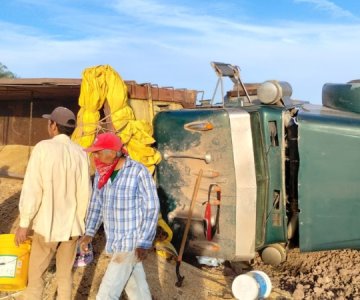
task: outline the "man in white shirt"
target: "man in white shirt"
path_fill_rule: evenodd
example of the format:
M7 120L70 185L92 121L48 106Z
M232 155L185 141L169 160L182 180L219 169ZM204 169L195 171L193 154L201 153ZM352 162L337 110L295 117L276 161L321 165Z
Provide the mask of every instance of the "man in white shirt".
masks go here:
M59 300L71 300L72 282L72 268L76 253L78 237L84 234L84 222L87 206L91 192L88 158L86 154L80 146L71 141L70 137L75 127L76 120L74 113L64 107L58 107L49 115L43 115L48 121L48 131L50 139L41 141L35 145L30 158L25 175L19 203L20 217L20 223L15 235L15 243L20 244L27 239L31 229L34 231L29 263L28 285L23 294L23 299L30 300L38 300L42 299L44 284L42 277L49 265L52 258L56 253L56 274L58 286L57 296Z

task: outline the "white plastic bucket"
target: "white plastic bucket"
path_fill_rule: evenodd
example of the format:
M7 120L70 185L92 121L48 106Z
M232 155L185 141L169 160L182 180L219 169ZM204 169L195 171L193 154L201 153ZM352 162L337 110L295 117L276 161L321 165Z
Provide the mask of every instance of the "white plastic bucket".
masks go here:
M268 298L271 292L272 286L271 281L267 274L261 271L251 271L247 273L237 276L234 280L232 284L232 292L236 299L243 300L252 300L263 299Z

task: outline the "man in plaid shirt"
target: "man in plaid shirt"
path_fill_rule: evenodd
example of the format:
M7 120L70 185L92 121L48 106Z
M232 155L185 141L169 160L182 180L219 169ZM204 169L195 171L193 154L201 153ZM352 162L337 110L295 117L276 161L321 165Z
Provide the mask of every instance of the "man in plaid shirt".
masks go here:
M106 252L113 255L101 283L96 299L100 300L119 299L124 287L129 299L151 299L151 294L147 283L142 261L146 258L148 249L152 247L152 243L155 236L159 210L159 200L153 179L146 167L128 157L120 138L112 133L104 133L97 136L92 146L84 150L93 153L96 170L93 192L88 209L86 221L86 230L85 235L80 242L81 249L86 252L88 245L102 223L106 234Z

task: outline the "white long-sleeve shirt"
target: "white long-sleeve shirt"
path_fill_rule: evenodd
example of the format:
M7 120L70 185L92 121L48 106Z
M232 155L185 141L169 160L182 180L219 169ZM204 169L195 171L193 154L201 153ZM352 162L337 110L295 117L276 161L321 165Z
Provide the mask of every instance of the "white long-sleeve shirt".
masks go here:
M87 155L80 146L71 141L67 135L61 134L50 139L39 142L33 149L26 171L25 175L19 203L20 217L20 227L26 228L31 227L37 233L44 236L46 242L55 241L66 241L72 236L79 236L85 233L85 225L84 221L87 207L91 192L91 188L89 174L89 165Z

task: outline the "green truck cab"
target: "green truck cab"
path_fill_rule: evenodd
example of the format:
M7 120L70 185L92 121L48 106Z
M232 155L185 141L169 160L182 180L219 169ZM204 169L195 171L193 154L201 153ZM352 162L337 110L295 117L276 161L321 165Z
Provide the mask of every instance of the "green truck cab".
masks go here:
M277 264L286 260L286 250L290 242L299 246L301 251L310 251L360 247L360 139L360 84L356 82L340 85L325 85L323 89L323 105L314 106L306 102L291 100L291 87L287 82L270 81L257 85L249 93L246 85L242 84L236 67L214 62L220 81L223 76L230 77L235 83L233 91L227 93L220 105L201 105L196 108L161 112L156 115L154 121L154 135L163 158L157 169L156 175L162 214L174 232L173 243L178 249L193 200L195 204L191 214L191 225L185 251L195 255L215 257L230 260L252 260L258 251L266 263ZM194 188L197 178L201 182L194 200Z

